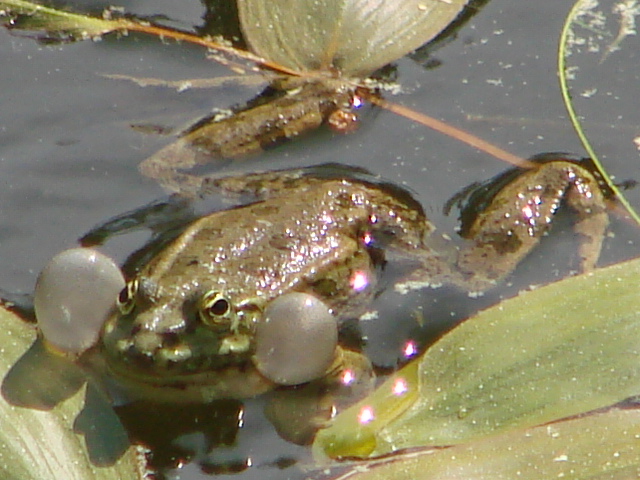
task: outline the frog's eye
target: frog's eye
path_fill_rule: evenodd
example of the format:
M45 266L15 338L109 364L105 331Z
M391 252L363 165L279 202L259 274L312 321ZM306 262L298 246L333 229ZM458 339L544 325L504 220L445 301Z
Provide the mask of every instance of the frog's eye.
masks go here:
M334 359L337 342L337 322L328 307L321 301L312 295L304 293L288 293L273 300L265 309L263 319L256 325L256 350L254 362L258 370L266 377L281 385L294 385L304 383L321 377L326 374Z
M217 326L228 324L228 320L232 313L231 305L228 299L218 292L209 292L202 298L201 305L199 312L201 319L206 325Z
M132 311L135 304L135 297L138 290L139 282L137 278L125 284L127 285L119 292L116 303L120 311L123 315L127 315Z

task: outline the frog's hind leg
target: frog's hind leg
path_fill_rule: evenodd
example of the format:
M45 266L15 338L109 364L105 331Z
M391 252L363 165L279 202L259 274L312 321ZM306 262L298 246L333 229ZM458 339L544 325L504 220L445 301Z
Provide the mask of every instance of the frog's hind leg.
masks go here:
M372 391L375 385L375 374L371 363L364 354L338 347L336 351L336 358L324 377L303 385L282 388L270 393L265 408L265 414L283 439L299 445L306 445L311 443L317 431L325 426L336 413L360 400Z
M140 170L145 176L158 180L167 190L189 196L198 196L208 175L201 176L191 171L195 167L211 164L218 170L230 162L255 156L268 149L320 127L336 111L350 104L355 92L341 83L322 81L300 83L299 79L292 78L271 83L264 92L243 106L232 108L228 113L211 115L197 122L183 133L175 142L165 147L141 163Z
M141 207L123 213L95 226L78 240L83 247L101 245L114 236L129 233L142 229L147 229L156 234L187 225L197 218L193 211L192 204L188 199L174 194L166 199L155 201Z
M485 290L508 275L523 258L539 243L541 236L547 233L555 213L562 203L574 210L577 216L574 227L580 241L579 254L581 271L586 272L593 269L599 257L609 220L606 208L605 196L594 174L579 162L564 158L551 161L545 156L538 168L523 171L507 184L502 184L498 192L493 192L492 198L484 204L482 210L473 212L472 219L462 226L461 235L473 242L460 252L457 265L470 290ZM463 208L461 219L466 214Z

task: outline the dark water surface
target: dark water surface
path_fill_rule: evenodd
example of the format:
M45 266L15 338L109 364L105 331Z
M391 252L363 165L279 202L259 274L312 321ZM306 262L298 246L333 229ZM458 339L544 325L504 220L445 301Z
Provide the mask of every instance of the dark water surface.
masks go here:
M140 35L105 37L102 41L46 46L2 29L0 33L0 88L2 92L0 120L0 288L10 292L31 292L38 272L52 255L75 244L77 238L95 224L163 196L160 186L138 174L137 165L172 139L132 131L129 124L155 124L182 128L209 111L245 101L256 93L256 87L235 86L182 92L156 87L141 88L130 83L103 78L100 74L117 74L173 80L228 75L229 71L206 58L202 48L163 42ZM457 126L523 157L547 151L584 152L566 117L556 77L557 43L563 19L574 2L570 0L493 0L449 42L432 55L440 66L428 70L408 59L398 61L399 80L406 92L391 99ZM458 142L391 113L377 110L367 113L359 131L351 136L333 136L327 132L315 133L238 167L243 169L278 168L333 162L362 166L413 191L435 224L444 232L454 235L455 217L443 217L442 206L452 194L472 182L485 179L507 168L501 162ZM638 84L637 60L630 51L638 51L638 37L629 37L623 51L594 66L576 83L578 93L598 89L590 99L576 94L576 100L597 151L618 180L639 179L638 153L631 140L640 134L640 114L631 99ZM307 450L281 442L260 415L260 400L249 402L237 447L201 452L199 459L205 464L232 463L251 456L253 466L233 478L303 478L295 467L281 470L273 463L280 459L305 457ZM163 14L184 28L202 25L203 6L196 0L144 0L117 2L129 12L142 15ZM381 364L393 364L400 345L413 331L410 322L384 323L384 305L381 320L363 326L374 359ZM425 338L474 309L494 302L498 293L462 307L456 294L456 309L449 306L447 293L435 303L424 294L406 300L408 309L420 305L430 321ZM571 249L571 234L558 236L559 245L549 243L519 270L522 277L506 295L531 282L553 279L556 271L565 272L564 255L551 255L565 244ZM635 255L635 230L619 222L614 222L616 237L605 244L604 263ZM145 238L138 235L112 241L104 250L121 260ZM176 478L193 479L206 475L196 463L175 474ZM108 4L76 0L77 9L99 10ZM640 208L638 189L628 193L632 203Z

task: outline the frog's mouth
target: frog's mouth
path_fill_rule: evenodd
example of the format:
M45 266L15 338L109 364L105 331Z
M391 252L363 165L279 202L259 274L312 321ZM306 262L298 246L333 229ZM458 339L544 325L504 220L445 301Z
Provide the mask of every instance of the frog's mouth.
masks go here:
M173 385L178 387L182 384L211 384L225 370L241 373L255 369L251 361L253 346L249 335L231 334L221 337L212 334L211 330L196 331L191 334L178 336L174 333L160 333L149 331L128 332L116 329L103 335L102 351L110 372L116 377L157 386Z
M132 399L139 398L155 402L202 403L208 403L217 399L238 399L249 398L267 392L275 387L274 383L260 374L256 368L249 362L238 365L232 365L215 370L198 372L187 372L159 375L155 375L151 372L132 368L127 368L127 364L122 362L108 362L108 371L112 376L118 386L124 390L125 395Z

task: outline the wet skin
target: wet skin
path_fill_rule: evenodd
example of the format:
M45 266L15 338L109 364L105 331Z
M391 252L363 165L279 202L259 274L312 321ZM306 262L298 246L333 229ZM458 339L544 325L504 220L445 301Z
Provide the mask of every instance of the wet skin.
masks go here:
M143 161L139 167L142 174L157 181L168 191L195 194L202 188L202 178L190 172L196 166L252 156L326 124L335 130L344 133L354 130L357 118L351 107L359 98L356 86L328 77L316 82L293 77L272 82L267 90L246 105L229 112L202 119L180 135L178 139Z
M274 299L291 292L307 292L327 303L337 320L356 317L365 311L376 289L377 270L387 258L409 259L414 268L398 289L412 289L449 284L471 292L485 291L507 276L546 231L561 200L578 214L574 228L581 238L580 254L582 270L591 270L597 260L608 221L603 194L589 171L575 163L562 160L542 163L538 169L522 171L485 193L486 204L463 224L462 234L470 241L464 248L435 249L432 237L434 229L417 202L405 191L360 174L349 176L316 175L305 169L224 178L209 181L205 187L257 197L256 203L213 213L195 221L140 269L119 297L120 313L111 318L104 327L101 347L112 372L143 393L168 400L205 401L224 397L239 398L255 396L278 386L259 372L254 363L255 331L265 309ZM328 382L337 382L345 370L366 371L371 366L361 354L336 346L333 363L321 377Z

